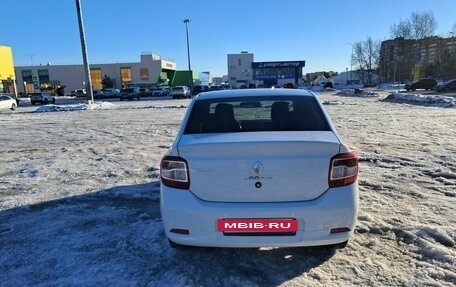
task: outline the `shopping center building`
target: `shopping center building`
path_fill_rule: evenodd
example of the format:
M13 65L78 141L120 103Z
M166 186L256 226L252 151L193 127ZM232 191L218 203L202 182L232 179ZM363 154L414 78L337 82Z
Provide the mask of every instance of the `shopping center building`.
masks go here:
M147 87L159 84L170 84L176 73L176 65L175 61L162 59L157 55L150 53L144 53L140 55L140 62L130 62L106 64L90 64L90 73L93 90L98 90L103 88L102 84L103 78L107 77L112 80L113 88L121 88L128 85L142 86ZM56 94L61 95L68 94L73 90L86 88L84 68L83 64L77 65L53 65L49 63L45 65L27 66L14 67L17 79L17 86L18 92L30 93L36 90L51 90Z
M254 62L254 53L242 52L239 54L228 54L228 80L230 85L237 88L246 87L257 87L261 86L268 87L278 85L282 86L289 85L296 86L302 84L303 69L305 66L305 60L295 61L283 61L261 62Z

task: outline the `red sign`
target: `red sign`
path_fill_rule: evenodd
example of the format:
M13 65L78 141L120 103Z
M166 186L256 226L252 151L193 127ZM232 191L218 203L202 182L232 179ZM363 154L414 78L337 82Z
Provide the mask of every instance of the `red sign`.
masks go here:
M296 219L246 219L240 218L238 219L219 219L217 223L217 230L221 232L227 232L225 233L234 232L238 233L241 232L279 232L281 233L286 232L293 233L297 231L298 227L298 223Z

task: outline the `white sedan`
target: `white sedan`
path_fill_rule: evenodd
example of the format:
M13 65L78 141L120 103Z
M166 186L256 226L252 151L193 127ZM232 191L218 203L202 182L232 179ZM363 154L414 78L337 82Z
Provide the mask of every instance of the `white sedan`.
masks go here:
M291 247L329 245L344 248L354 231L358 209L358 157L341 140L318 98L311 91L287 89L253 89L248 90L226 90L201 93L190 103L180 129L171 148L160 162L161 186L160 195L161 213L165 231L171 246L242 247Z
M0 94L0 110L12 110L14 111L17 107L17 103L16 99L15 99L10 96L6 94Z

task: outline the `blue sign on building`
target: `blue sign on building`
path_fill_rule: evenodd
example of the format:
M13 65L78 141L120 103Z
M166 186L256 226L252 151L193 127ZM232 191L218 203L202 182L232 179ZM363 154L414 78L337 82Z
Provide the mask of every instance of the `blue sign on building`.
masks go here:
M256 80L262 81L266 84L273 85L277 83L279 79L282 80L288 80L291 82L296 84L299 81L297 80L302 78L302 69L305 65L305 61L276 61L272 62L252 62L253 75L253 79Z
M253 69L272 68L300 68L305 67L305 61L275 61L273 62L254 62L252 63L252 67Z

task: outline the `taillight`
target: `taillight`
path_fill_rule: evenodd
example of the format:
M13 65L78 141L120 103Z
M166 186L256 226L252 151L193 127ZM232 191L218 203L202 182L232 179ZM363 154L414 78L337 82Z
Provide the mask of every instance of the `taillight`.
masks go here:
M190 183L189 177L188 166L187 162L184 158L170 156L166 156L161 160L160 171L161 179L163 184L170 187L181 189L189 189Z
M329 187L339 187L349 185L356 182L358 173L358 158L354 152L349 152L334 156L330 162L329 179L328 181Z

